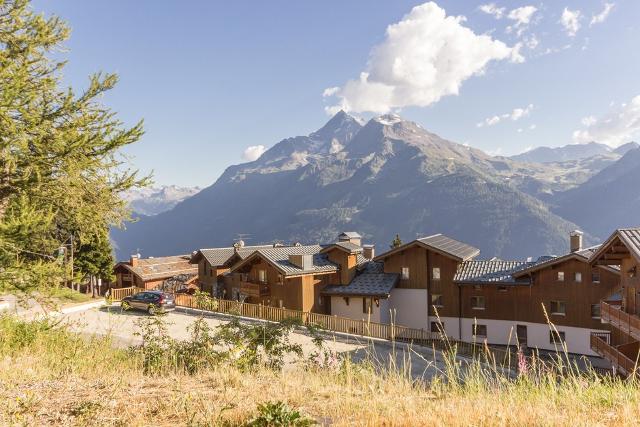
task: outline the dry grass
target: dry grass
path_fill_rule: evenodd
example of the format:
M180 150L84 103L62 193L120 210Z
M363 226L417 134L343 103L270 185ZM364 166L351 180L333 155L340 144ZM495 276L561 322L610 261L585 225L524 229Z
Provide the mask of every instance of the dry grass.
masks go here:
M400 369L374 369L372 365L346 362L338 370L308 370L301 365L279 372L258 368L248 374L230 366L220 366L194 376L170 372L161 377L143 375L140 361L123 350L115 349L108 339L85 340L58 328L23 326L16 319L0 318L0 425L240 425L253 416L259 403L282 400L322 424L349 425L614 425L637 424L637 415L640 409L640 392L635 382L597 378L593 375L570 375L565 378L542 374L511 380L476 364L463 371L452 365L450 371L443 373L443 380L427 384L414 381Z

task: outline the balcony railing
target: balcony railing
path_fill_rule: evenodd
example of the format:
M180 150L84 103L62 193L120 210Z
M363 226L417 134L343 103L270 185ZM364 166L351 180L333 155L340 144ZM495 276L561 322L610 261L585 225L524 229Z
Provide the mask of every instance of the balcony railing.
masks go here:
M620 373L627 376L636 372L636 362L624 354L616 347L610 345L610 337L609 333L592 333L590 339L591 349L610 362L616 369Z
M640 340L640 317L624 312L619 302L615 301L601 301L601 320L608 323L637 340Z
M257 298L270 296L270 289L267 284L255 283L243 281L240 284L240 293L252 297Z

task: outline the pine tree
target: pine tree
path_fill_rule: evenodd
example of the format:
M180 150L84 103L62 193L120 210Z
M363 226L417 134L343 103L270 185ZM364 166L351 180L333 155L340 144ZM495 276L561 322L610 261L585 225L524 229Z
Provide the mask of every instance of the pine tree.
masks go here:
M402 242L399 236L399 234L396 234L396 236L393 240L390 246L391 249L399 247L402 245Z
M138 177L137 172L128 169L119 155L119 149L135 142L143 135L142 123L126 129L114 113L100 103L101 96L116 85L117 76L113 74L97 74L90 77L88 86L80 95L62 85L60 74L66 62L51 59L60 50L69 34L69 28L57 17L46 18L33 12L28 0L0 0L0 288L28 292L56 284L70 274L57 253L72 237L79 242L102 242L98 249L103 252L96 268L103 270L104 255L112 252L102 240L108 227L120 224L129 217L128 208L119 195L129 188L146 184L147 179ZM77 255L81 258L83 249L80 245Z

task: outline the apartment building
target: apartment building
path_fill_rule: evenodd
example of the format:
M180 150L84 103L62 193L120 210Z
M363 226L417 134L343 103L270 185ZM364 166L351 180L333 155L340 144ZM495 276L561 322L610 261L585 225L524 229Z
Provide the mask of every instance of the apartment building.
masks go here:
M620 373L628 375L635 371L640 349L640 228L617 229L605 242L602 246L591 255L589 261L592 266L605 266L619 269L621 282L620 294L621 298L603 298L601 302L601 322L608 324L611 329L611 333L593 333L591 337L591 346L594 351L609 361Z

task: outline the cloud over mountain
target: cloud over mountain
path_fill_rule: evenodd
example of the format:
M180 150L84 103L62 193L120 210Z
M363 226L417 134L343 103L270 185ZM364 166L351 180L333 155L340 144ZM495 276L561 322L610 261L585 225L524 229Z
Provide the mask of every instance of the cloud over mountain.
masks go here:
M327 108L327 112L332 114L341 109L345 111L386 113L392 110L410 106L427 106L436 102L444 96L458 94L462 83L470 77L483 73L488 63L492 61L509 60L516 62L525 61L516 47L510 47L501 41L493 39L488 34L479 35L463 25L466 19L461 16L447 16L445 10L432 1L415 7L399 22L388 26L385 40L372 49L366 69L358 78L350 80L341 87L328 88L322 95L326 98L337 98L337 103Z
M265 146L263 145L258 145L254 146L250 146L246 148L243 152L242 157L243 160L250 161L254 161L258 159L266 150Z
M640 133L640 95L636 95L629 103L625 103L614 109L601 118L597 118L593 116L586 117L582 120L583 128L573 132L573 141L579 143L593 141L601 142L615 147L628 142Z

